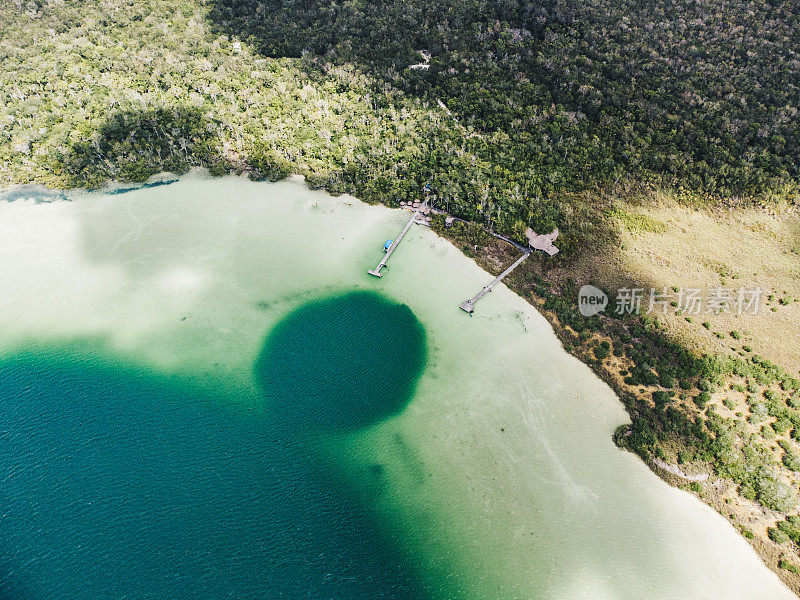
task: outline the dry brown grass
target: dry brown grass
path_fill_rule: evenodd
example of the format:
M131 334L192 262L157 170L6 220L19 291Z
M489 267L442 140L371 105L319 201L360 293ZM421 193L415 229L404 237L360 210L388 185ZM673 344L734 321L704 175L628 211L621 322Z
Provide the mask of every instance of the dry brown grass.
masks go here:
M619 237L619 246L594 249L590 248L564 269L564 276L570 276L580 283L591 282L612 290L623 286L645 288L644 309L648 306L647 294L650 289L677 288L762 288L764 292L757 315L719 314L707 313L678 316L675 307L669 307L666 316L658 315L666 322L669 332L689 346L701 351L730 352L745 355L744 346L795 373L800 369L800 302L795 301L800 297L800 217L796 212L772 213L761 209L707 210L682 206L665 194L647 200L638 206L626 205L614 211L610 217ZM731 337L731 332L739 332L741 339Z

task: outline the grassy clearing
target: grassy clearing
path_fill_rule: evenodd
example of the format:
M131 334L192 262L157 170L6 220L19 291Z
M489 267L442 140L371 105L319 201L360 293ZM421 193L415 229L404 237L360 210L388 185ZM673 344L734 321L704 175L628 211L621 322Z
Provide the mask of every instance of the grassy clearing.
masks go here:
M729 210L698 209L681 204L672 197L662 194L646 205L613 210L613 215L618 227L619 245L588 249L569 264L550 273L561 281L571 278L580 283L592 282L612 291L624 286L644 288L642 305L645 310L649 307L649 293L651 289L670 294L676 303L680 288L700 288L704 297L711 288L725 288L733 290L762 288L763 292L756 315L701 310L699 314L678 311L678 306L655 305L653 313L664 324L668 332L698 352L731 353L742 356L751 352L765 357L794 373L800 369L800 272L800 255L793 250L800 239L800 216L795 212L775 213L756 208Z
M629 212L619 208L615 208L609 215L616 220L621 228L632 233L644 233L642 232L661 234L667 230L667 225L663 222L643 212Z

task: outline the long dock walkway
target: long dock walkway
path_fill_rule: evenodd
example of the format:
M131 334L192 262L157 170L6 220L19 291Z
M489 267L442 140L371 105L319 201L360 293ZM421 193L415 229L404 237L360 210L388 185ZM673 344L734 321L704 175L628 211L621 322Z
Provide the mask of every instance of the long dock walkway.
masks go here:
M464 302L460 306L461 309L470 314L473 313L475 303L483 297L487 293L491 291L494 286L500 282L520 264L529 257L532 252L530 249L526 249L523 255L485 287L474 297Z
M393 252L401 242L404 236L415 222L420 211L427 203L427 198L414 212L412 217L405 226L397 238L394 240L382 259L375 269L367 271L370 274L377 277L382 277L381 269L385 266L388 260Z

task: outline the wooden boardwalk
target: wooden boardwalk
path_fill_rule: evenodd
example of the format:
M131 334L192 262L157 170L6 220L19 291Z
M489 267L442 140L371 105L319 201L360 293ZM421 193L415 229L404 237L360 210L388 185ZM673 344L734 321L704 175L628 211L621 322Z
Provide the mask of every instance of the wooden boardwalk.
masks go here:
M531 254L533 250L526 249L523 255L485 287L474 297L464 302L460 306L461 309L470 314L473 313L475 303L483 297L487 293L491 291L493 287L505 278L509 274Z
M376 268L367 272L370 274L377 277L382 277L381 269L385 266L392 253L400 243L405 235L416 220L421 209L428 203L426 199L414 212L412 216L399 235L393 242Z

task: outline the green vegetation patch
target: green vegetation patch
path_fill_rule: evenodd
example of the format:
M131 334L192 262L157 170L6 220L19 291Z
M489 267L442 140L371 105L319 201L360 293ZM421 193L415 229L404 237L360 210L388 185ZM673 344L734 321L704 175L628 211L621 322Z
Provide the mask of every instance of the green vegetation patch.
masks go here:
M630 231L636 233L640 233L644 232L660 234L666 231L667 227L665 223L649 215L641 213L627 212L619 208L615 208L610 215L617 220L621 226Z

